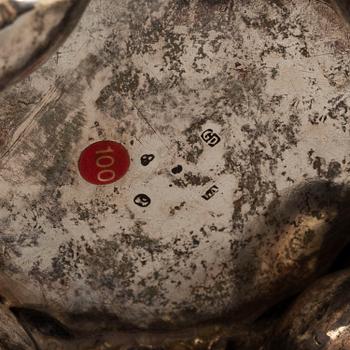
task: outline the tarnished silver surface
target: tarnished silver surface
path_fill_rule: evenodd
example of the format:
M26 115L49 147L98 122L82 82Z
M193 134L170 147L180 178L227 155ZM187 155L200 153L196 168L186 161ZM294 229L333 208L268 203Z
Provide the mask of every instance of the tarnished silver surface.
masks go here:
M348 0L336 0L333 2L340 11L347 21L350 21L350 4ZM332 3L331 1L330 3Z
M314 0L187 1L171 0L92 1L78 29L50 61L24 82L2 93L0 104L0 220L1 272L0 294L22 315L23 310L42 312L56 320L67 333L56 341L65 349L75 349L83 343L87 350L96 341L95 334L104 331L108 340L141 345L159 342L163 338L149 335L165 329L164 339L171 339L174 330L193 327L186 336L192 345L200 344L206 323L217 324L215 340L227 335L227 328L248 324L273 305L302 289L327 270L333 259L349 240L348 232L350 195L349 188L349 96L350 31L343 7ZM112 140L123 144L131 156L131 168L122 179L112 185L98 186L86 182L78 171L80 155L86 147L100 140ZM143 329L136 336L114 337L125 329ZM47 349L47 337L35 341L43 348Z
M350 350L350 344L350 271L349 270L325 277L316 283L310 288L304 292L284 318L273 338L272 344L270 349L301 350Z
M6 306L0 304L0 349L5 350L35 350L36 348L33 342L30 337L23 328L16 318L13 313L10 312Z
M27 75L34 69L47 60L50 56L71 32L81 16L89 0L0 0L0 90L4 88L14 81L17 81Z

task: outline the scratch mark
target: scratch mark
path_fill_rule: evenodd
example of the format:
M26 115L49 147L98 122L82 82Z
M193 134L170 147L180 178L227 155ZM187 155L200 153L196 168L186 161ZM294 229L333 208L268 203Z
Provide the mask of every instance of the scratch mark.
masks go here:
M5 163L9 157L16 148L32 129L35 124L36 120L48 106L52 102L57 103L62 95L61 88L59 91L57 86L52 86L47 92L43 98L33 109L28 115L25 119L23 123L17 129L9 143L9 145L0 156L0 162Z

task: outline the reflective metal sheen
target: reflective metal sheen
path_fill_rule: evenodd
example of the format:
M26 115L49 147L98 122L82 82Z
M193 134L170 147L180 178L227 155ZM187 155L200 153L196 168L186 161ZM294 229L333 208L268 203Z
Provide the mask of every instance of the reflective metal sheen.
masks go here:
M0 90L3 89L12 82L17 81L27 75L46 60L63 42L70 33L77 23L89 1L90 0L0 0Z
M318 281L303 293L284 317L272 339L272 345L267 349L272 350L348 350L350 350L350 271L347 270L328 276Z

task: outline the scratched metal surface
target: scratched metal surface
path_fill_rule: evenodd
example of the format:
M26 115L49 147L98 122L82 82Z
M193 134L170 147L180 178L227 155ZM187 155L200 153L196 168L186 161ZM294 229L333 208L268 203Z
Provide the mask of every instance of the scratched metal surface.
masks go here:
M128 326L149 329L183 327L226 316L236 323L249 322L275 303L302 288L327 268L332 259L348 240L346 232L349 192L348 178L350 162L349 115L349 30L344 21L329 4L317 1L288 0L212 1L148 0L92 1L75 33L49 62L25 81L2 93L0 99L0 197L1 295L12 305L45 311L72 329L116 328ZM131 155L131 167L126 176L112 186L93 186L80 176L77 164L81 153L89 144L106 139L122 143Z

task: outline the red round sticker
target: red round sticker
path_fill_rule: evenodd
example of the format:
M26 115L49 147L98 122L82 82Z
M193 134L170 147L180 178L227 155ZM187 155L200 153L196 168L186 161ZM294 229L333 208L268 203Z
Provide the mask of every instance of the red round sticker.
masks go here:
M88 182L95 185L106 185L114 183L123 177L128 171L130 164L130 158L127 150L123 145L113 141L102 141L89 145L82 153L79 160L79 170L82 177Z

